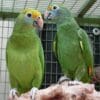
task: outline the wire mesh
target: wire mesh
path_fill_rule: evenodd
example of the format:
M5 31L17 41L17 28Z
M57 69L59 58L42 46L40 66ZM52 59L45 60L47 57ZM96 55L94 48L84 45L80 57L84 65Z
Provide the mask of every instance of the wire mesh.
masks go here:
M18 12L24 9L25 8L34 8L39 10L42 12L44 12L46 7L52 2L52 3L56 4L60 4L62 3L69 8L72 13L76 16L79 14L81 9L87 1L88 0L0 0L0 15L2 11L3 12ZM45 54L46 65L44 78L43 83L41 87L42 88L48 87L50 84L55 83L56 83L60 76L62 76L61 70L59 65L56 60L52 51L52 42L56 33L56 25L54 24L50 24L46 23L48 24L44 24L44 28L42 33L41 38L42 41ZM9 76L6 65L5 56L5 50L7 41L12 32L15 20L16 19L11 18L5 19L0 18L0 70L1 74L0 79L0 100L7 100L8 93L10 89ZM94 59L95 63L94 66L96 67L100 66L100 34L99 36L95 36L93 33L93 28L98 26L88 25L86 26L81 26L82 28L86 30L91 40L91 42L93 46ZM97 0L97 1L90 9L85 15L85 17L100 17L100 0ZM96 87L99 91L100 89L100 84L97 84ZM11 17L13 17L12 15ZM100 27L99 28L100 30Z
M5 54L5 50L8 37L10 36L12 32L11 33L12 30L14 21L4 20L0 19L0 99L3 100L7 100L7 95L10 88L9 79L8 73L6 67Z
M59 64L58 64L52 51L52 42L56 33L56 25L54 24L50 24L46 23L48 24L44 24L44 26L41 37L42 42L44 50L46 63L45 73L43 83L41 87L42 88L48 87L50 85L57 82L59 78L59 77L63 75L61 72L61 70ZM7 70L5 58L5 51L7 40L11 34L12 32L15 20L13 19L4 19L6 20L0 19L0 70L1 74L0 85L0 100L7 100L7 98L10 88L9 78L8 74L9 75ZM99 36L95 36L93 33L93 28L96 26L94 26L88 25L90 26L81 26L82 28L86 30L91 40L92 45L93 44L94 58L95 64L93 65L97 67L100 66L100 34ZM100 84L98 85L96 85L98 90L100 90Z
M45 72L45 76L44 81L42 87L43 88L47 87L48 86L53 83L56 83L60 77L60 76L64 75L61 73L61 71L60 67L53 53L52 48L52 43L57 30L56 29L56 25L54 24L44 24L44 28L42 34L42 42L45 55L46 67Z
M0 0L0 12L19 12L25 8L34 8L40 10L42 12L44 12L47 7L50 3L57 4L63 4L68 8L69 8L71 12L72 12L74 16L77 16L80 12L81 8L83 8L87 1L90 1L88 0ZM97 1L94 6L92 6L90 10L86 13L86 16L90 17L91 15L91 17L95 16L100 17L100 12L99 14L100 10L100 0L97 0Z
M100 0L96 0L98 1L96 2L95 3L84 16L87 17L91 17L89 16L96 17L100 18Z

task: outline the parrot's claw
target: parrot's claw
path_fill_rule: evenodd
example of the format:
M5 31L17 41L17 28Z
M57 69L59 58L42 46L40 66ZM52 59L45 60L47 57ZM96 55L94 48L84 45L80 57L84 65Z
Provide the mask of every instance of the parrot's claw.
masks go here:
M35 87L33 87L30 92L30 94L31 100L35 100L35 94L37 93L38 89Z
M9 94L9 98L12 100L16 97L14 96L17 96L18 92L15 88L13 89L11 89Z
M61 79L58 80L58 84L60 84L64 82L65 81L70 81L70 77L69 79L67 76L63 76L59 78Z

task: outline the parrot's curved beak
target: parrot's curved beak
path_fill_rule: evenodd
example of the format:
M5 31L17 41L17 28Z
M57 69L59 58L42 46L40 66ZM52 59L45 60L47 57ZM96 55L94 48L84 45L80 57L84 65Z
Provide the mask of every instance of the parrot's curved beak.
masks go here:
M43 28L43 19L42 18L37 18L39 19L35 19L33 22L33 26L37 27L38 30L42 30Z
M51 13L48 13L47 19L49 20L53 19L51 17Z
M44 18L48 20L52 20L52 15L50 11L46 11L44 14Z
M35 26L38 30L42 30L43 28L43 19L41 14L38 10L34 10L32 13L33 25L34 28Z

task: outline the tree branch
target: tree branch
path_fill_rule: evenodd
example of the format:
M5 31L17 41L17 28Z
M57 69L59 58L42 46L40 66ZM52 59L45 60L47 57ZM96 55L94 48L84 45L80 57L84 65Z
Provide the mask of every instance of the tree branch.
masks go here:
M93 84L84 84L80 82L77 84L76 85L75 81L71 81L69 84L69 82L65 82L61 84L59 84L53 85L45 89L38 90L38 91L35 96L35 100L100 100L100 92L97 92L95 89ZM10 99L9 97L9 100L31 100L29 95L29 91L28 93L23 94L19 97L16 95L14 99Z

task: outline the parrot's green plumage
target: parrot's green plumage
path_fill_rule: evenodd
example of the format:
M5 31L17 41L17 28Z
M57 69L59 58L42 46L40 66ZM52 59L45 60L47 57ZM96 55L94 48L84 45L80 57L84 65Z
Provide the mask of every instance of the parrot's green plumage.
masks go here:
M62 5L59 6L55 5L51 5L53 4L49 5L44 15L45 18L49 20L49 19L57 24L57 33L54 40L53 45L53 50L61 66L63 73L68 77L73 80L79 80L85 82L90 82L94 74L93 63L93 54L90 41L89 40L87 33L82 29L79 26L76 22L74 18L68 9Z
M36 23L34 27L33 22L35 23L38 20L37 25L40 19L41 21L42 19L42 18L40 14L37 10L27 9L22 12L21 12L17 18L13 31L13 32L7 43L6 54L7 68L8 66L9 75L12 89L13 88L17 88L17 90L21 93L28 91L33 87L35 87L39 88L42 82L44 71L44 55L42 45L40 39L37 34L37 32ZM37 19L39 18L39 20Z

